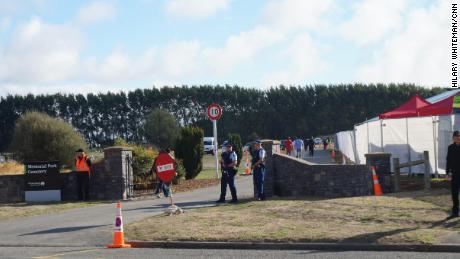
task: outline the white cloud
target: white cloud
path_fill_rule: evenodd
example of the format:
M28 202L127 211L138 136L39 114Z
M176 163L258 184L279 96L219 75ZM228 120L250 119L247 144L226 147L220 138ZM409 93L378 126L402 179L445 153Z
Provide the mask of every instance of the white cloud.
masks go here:
M11 24L11 21L10 17L4 17L0 19L0 32L5 31L9 28Z
M106 2L100 1L94 1L80 9L77 19L79 23L84 24L89 24L109 20L113 18L116 14L116 8L111 4Z
M166 9L167 13L175 17L180 18L184 18L201 19L209 17L214 15L218 12L227 9L229 5L230 0L168 0L166 5Z
M272 45L283 40L283 35L262 26L260 26L248 31L242 32L238 35L229 37L224 47L222 48L209 48L205 50L206 61L210 66L210 68L221 74L229 73L233 68L242 63L250 60L263 50Z
M354 5L354 16L349 20L340 25L339 30L340 34L347 39L362 45L377 42L393 31L403 26L403 15L409 4L408 0L366 0Z
M100 93L105 93L109 91L113 92L126 91L128 90L124 87L111 85L90 83L80 83L58 84L42 84L38 83L16 84L6 84L0 84L0 96L5 96L9 94L27 95L28 94L50 94L59 93L66 94L64 93L82 94L87 95L85 94L91 93L95 94Z
M320 30L324 29L328 24L327 19L324 19L323 15L331 11L336 9L335 0L308 1L302 0L284 0L282 1L272 1L267 4L263 12L263 20L268 26L275 30L286 32L309 29Z
M429 86L447 86L449 81L450 61L450 21L446 15L451 10L448 1L439 1L437 4L429 9L418 9L409 13L407 19L407 27L399 33L395 34L386 40L382 49L375 51L372 61L359 68L357 74L357 79L366 82L381 82L385 83L396 82L403 82L414 83Z
M321 50L307 33L296 35L296 36L287 48L280 53L278 62L284 63L286 64L285 69L280 70L266 76L262 80L265 85L275 86L281 84L288 85L292 84L293 85L304 84L308 77L324 71L327 67L327 65L321 58Z
M83 43L83 37L80 32L71 27L64 25L56 25L44 23L38 18L34 17L28 22L18 28L9 44L5 46L0 55L0 81L11 82L19 82L28 83L37 81L44 82L66 80L74 76L77 70L80 57L80 53Z

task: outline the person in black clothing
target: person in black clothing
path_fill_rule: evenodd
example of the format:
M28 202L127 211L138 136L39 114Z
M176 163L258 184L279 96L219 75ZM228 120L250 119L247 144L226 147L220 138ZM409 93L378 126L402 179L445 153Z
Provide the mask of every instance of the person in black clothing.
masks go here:
M453 205L452 214L446 219L450 219L454 218L459 217L459 200L460 178L460 135L459 131L454 131L453 136L453 144L449 145L447 155L446 172L449 177L451 177L451 191Z
M314 152L315 144L313 136L309 139L308 145L309 149L309 153L312 158L314 156Z
M237 196L237 192L235 184L235 176L237 172L236 165L237 167L237 157L236 152L232 151L232 146L229 142L226 145L226 151L221 154L222 159L221 160L222 177L221 178L221 192L219 200L215 201L218 203L222 203L226 201L225 200L227 185L229 186L232 198L231 203L237 203L238 201Z

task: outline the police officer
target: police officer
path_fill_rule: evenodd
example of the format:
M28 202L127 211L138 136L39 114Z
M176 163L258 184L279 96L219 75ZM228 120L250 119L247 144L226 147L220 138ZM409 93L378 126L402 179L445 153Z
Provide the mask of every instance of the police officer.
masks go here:
M460 178L460 135L459 131L454 131L453 136L453 144L449 145L447 155L446 172L451 179L451 190L452 200L453 204L452 213L447 219L451 219L459 217L459 200Z
M84 152L84 150L80 148L76 152L75 164L74 164L77 175L78 196L79 200L89 200L89 184L91 173L90 166L91 168L91 162L90 160Z
M227 183L229 187L232 197L231 203L238 203L237 195L237 191L235 185L235 176L237 172L236 168L237 162L237 155L232 149L231 143L226 143L226 151L221 154L221 162L220 160L222 172L221 183L221 192L219 200L217 200L217 203L221 203L225 202L226 191L227 189Z
M265 150L261 147L261 141L257 139L254 143L254 150L252 153L252 159L253 179L254 185L257 191L257 197L258 201L265 200L264 189L263 184L264 186L265 168L265 158L266 154Z

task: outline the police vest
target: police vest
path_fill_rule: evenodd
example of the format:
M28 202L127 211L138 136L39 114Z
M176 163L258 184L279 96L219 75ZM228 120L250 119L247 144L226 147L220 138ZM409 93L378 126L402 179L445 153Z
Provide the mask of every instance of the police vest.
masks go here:
M260 154L260 150L264 149L263 148L259 148L261 149L255 150L252 152L252 163L253 165L258 161L261 159ZM265 161L263 161L259 164L263 167L265 166Z
M225 165L231 164L234 161L231 158L231 154L235 153L234 152L233 150L231 153L227 152L223 152L221 155L222 158Z
M90 168L87 163L88 156L84 155L83 158L76 158L75 164L75 168L77 172L87 172L89 175L90 171Z

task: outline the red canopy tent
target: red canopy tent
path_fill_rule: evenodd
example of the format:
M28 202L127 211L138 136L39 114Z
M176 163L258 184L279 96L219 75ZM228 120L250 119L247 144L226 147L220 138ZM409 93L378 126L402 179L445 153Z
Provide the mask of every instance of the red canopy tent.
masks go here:
M410 99L406 102L398 107L388 112L379 115L379 119L401 118L412 117L420 116L419 115L419 110L430 105L430 103L421 97L417 95L415 95Z
M455 96L460 96L460 92L458 93L438 102L432 104L424 107L419 110L419 116L428 116L443 115L452 114L453 112L453 101Z

